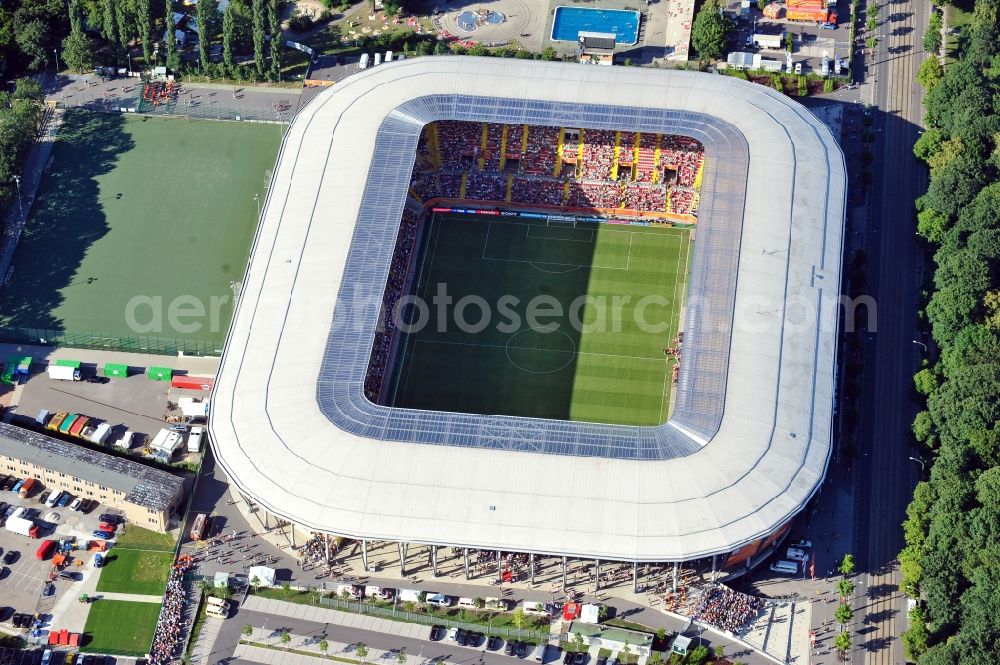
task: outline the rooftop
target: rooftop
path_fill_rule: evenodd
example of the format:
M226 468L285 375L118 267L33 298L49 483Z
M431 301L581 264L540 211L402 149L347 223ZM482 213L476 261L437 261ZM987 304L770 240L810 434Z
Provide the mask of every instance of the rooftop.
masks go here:
M166 510L177 495L183 491L184 479L137 462L91 450L79 445L75 445L29 430L0 422L0 456L12 457L53 471L71 476L122 492L128 502L154 510Z

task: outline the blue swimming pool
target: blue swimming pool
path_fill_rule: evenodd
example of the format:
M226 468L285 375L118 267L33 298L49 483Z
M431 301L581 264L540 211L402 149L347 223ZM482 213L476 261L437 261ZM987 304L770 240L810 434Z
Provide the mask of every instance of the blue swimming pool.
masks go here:
M640 15L638 11L559 6L555 10L551 35L552 41L578 41L578 33L585 32L610 33L615 34L617 43L623 45L634 45L638 40Z

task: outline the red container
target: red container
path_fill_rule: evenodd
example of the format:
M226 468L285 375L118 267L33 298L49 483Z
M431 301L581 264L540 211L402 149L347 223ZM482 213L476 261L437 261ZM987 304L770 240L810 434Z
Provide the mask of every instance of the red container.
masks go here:
M61 629L59 636L59 645L65 645L69 644L69 631L66 629Z
M56 545L55 540L48 539L43 541L35 553L38 560L43 560L49 557L55 549Z
M210 377L204 377L185 375L174 375L171 379L171 386L175 388L209 391L213 388L214 383L214 379Z
M59 631L50 631L48 638L48 645L59 645Z
M71 633L69 636L69 645L74 647L78 647L80 643L80 633Z

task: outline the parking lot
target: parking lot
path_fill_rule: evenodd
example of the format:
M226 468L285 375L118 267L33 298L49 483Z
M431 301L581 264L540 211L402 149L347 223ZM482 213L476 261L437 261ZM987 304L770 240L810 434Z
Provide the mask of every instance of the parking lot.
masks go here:
M755 34L778 36L789 32L793 37L792 62L801 65L801 74L822 74L822 57L830 58L831 63L836 59L849 59L850 52L849 7L845 4L841 10L837 30L822 29L814 23L765 18L755 5L750 8L749 18L737 20L737 29L730 47L730 51L744 51L759 52L763 57L786 62L787 51L784 45L780 47L747 47L747 40ZM728 2L729 10L739 17L740 2Z
M7 648L0 648L0 665L39 665L42 659L43 649L20 650ZM104 656L82 656L86 661L81 661L80 665L139 665L137 659L131 658ZM71 652L53 651L48 665L71 665L69 658L76 659L78 655Z
M12 629L11 616L14 612L50 614L73 584L78 584L95 572L92 563L92 554L84 551L75 552L74 561L65 569L73 579L57 578L53 584L53 594L42 594L52 567L51 555L45 560L38 560L36 553L44 539L62 540L75 537L83 543L93 539L92 534L99 523L104 507L96 506L87 514L73 511L66 507L48 508L38 500L47 492L41 491L30 498L22 499L10 492L0 493L0 500L12 506L28 508L30 517L44 527L37 538L30 538L0 527L0 542L5 562L0 570L0 607L4 608L0 617L6 629Z
M171 388L169 382L151 380L137 371L126 378L105 379L102 383L87 381L97 373L95 365L82 365L81 370L83 381L52 380L44 371L34 373L20 387L21 392L16 405L10 411L7 418L14 424L35 429L41 428L36 419L39 413L44 410L51 414L61 411L80 414L110 424L111 430L106 442L110 444L118 440L128 429L134 433L132 453L138 454L140 449L136 441L149 441L163 428L168 427L165 418L168 414L168 402L176 402L179 397L202 396L202 392Z

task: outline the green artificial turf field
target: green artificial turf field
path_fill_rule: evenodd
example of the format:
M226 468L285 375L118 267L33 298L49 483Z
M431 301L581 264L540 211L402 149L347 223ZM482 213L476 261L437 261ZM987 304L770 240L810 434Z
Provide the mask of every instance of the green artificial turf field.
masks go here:
M101 337L147 337L178 341L182 348L210 352L221 348L232 314L232 282L242 279L257 218L255 195L265 196L266 177L274 166L283 126L232 122L198 121L68 111L37 198L14 258L12 277L0 296L0 327L65 331L63 343L99 347Z
M104 565L101 569L96 591L101 592L109 592L145 595L161 595L165 588L173 558L173 552L150 551L123 549L116 547L106 554Z
M84 652L139 656L145 655L150 649L161 605L157 603L133 602L101 599L91 602L84 631L85 635L84 642L79 651Z
M560 224L512 219L437 215L424 233L414 294L427 304L427 324L406 334L386 392L386 403L411 408L637 425L660 424L668 418L673 360L665 352L677 334L690 251L690 233L682 229L604 224ZM453 301L448 309L436 307L434 298L443 284ZM483 299L492 317L484 327L476 297ZM416 325L415 308L408 309L407 320ZM558 307L562 316L542 316ZM534 325L529 324L532 307L536 313ZM458 318L475 325L461 327Z

